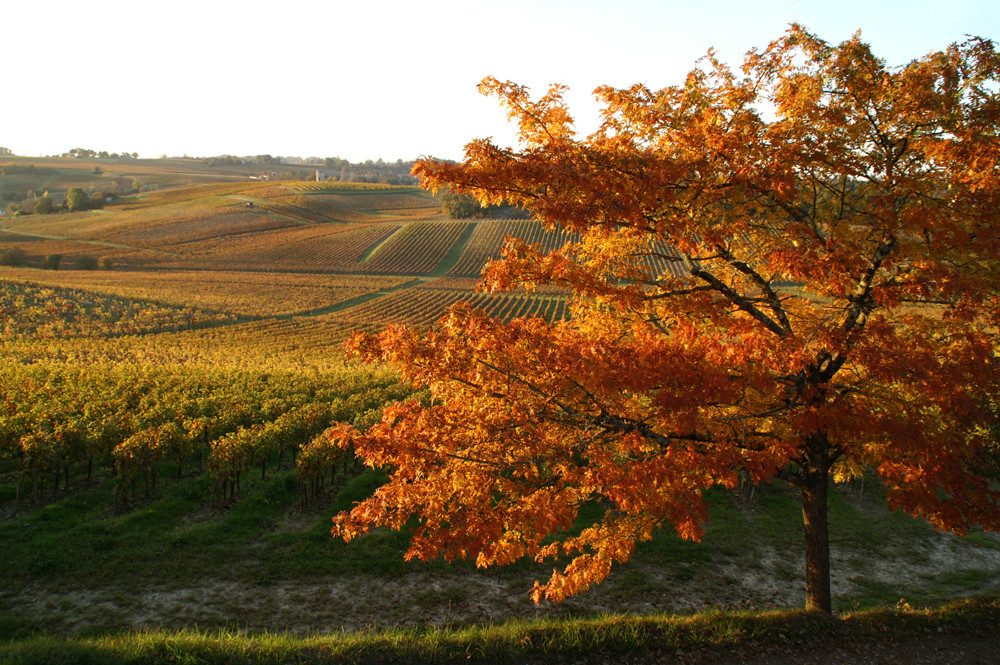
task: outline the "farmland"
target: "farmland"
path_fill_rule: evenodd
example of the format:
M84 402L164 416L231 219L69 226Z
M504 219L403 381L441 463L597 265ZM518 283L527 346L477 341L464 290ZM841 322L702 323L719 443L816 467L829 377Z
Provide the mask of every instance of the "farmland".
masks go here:
M95 211L0 217L0 251L16 248L25 253L22 267L5 267L0 275L6 284L65 290L144 303L151 307L193 308L241 324L277 317L297 317L288 328L317 330L311 323L322 323L327 337L342 338L351 325L381 325L393 321L429 326L454 302L470 298L489 312L503 316L540 315L550 319L566 317L565 295L559 293L496 295L476 294L474 279L435 283L446 275L476 277L487 260L498 257L506 235L523 233L526 241L554 248L565 241L561 234L545 232L536 221L485 220L448 220L435 200L417 188L370 183L238 180L217 172L199 173L198 163L165 164L160 172L148 164L129 165L129 175L116 175L107 167L103 180L70 160L41 160L45 176L6 175L0 187L90 184L90 188L141 176L154 183L172 183L184 173L186 184L122 195ZM97 257L108 259L114 270L85 270ZM46 258L58 254L61 270L42 270ZM191 328L205 328L201 320L191 319Z
M519 616L691 610L713 606L794 606L799 600L796 548L801 535L786 517L799 509L785 488L768 486L755 496L717 491L706 542L699 546L662 532L603 586L559 607L534 607L525 594L540 570L529 564L490 576L460 565L402 563L403 536L381 532L347 545L329 539L329 517L378 486L378 471L363 471L319 434L331 423L370 424L388 400L426 397L385 370L360 367L343 358L342 343L353 330L375 330L393 322L428 328L461 300L504 320L533 315L554 323L572 316L566 294L555 288L500 294L476 292L476 278L485 262L499 257L508 235L555 250L574 238L529 220L446 218L436 200L417 188L369 183L251 180L235 168L212 170L190 159L113 164L68 160L32 160L44 173L2 176L0 192L47 191L59 201L69 187L118 192L98 210L0 216L0 253L20 249L24 265L0 267L0 387L0 556L15 572L0 585L0 634L18 635L42 629L70 632L162 625L309 632L331 628L484 622ZM985 533L951 539L878 506L878 487L853 482L836 490L839 609L892 605L902 597L928 604L996 587L1000 542ZM682 268L670 247L651 247L645 264L651 274L671 274ZM364 602L357 601L359 587L369 587Z

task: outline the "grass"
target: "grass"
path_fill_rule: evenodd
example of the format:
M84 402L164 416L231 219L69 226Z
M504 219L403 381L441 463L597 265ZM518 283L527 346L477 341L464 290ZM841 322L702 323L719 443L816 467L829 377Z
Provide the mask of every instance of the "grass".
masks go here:
M688 616L662 615L647 617L610 616L552 621L512 621L486 626L457 629L413 629L377 630L302 637L279 633L253 634L225 631L209 633L196 630L127 632L68 638L43 635L0 643L0 661L23 664L100 663L105 664L268 663L511 663L564 661L583 662L610 662L625 657L650 661L693 649L702 653L764 655L786 650L790 644L797 649L824 649L833 644L855 644L874 639L902 644L946 635L950 640L963 637L988 638L1000 620L1000 598L954 602L922 611L904 607L859 612L838 619L799 611L711 611Z
M55 594L65 588L120 589L127 594L149 588L186 589L215 584L307 586L325 579L423 580L440 579L441 583L415 589L408 601L422 607L437 608L474 601L474 591L459 588L461 577L474 572L471 562L404 562L409 533L380 529L347 544L330 536L331 517L369 495L385 478L377 470L339 476L334 488L319 505L302 511L298 481L294 470L270 471L266 480L248 473L237 501L223 509L209 507L211 488L208 476L176 476L176 468L163 464L157 493L124 510L114 506L112 478L100 476L90 488L80 488L37 507L13 503L11 484L0 484L0 497L6 497L5 519L0 522L0 560L21 574L4 576L0 585L0 637L46 628L45 611L31 618L14 617L3 603L26 592L28 585ZM639 544L631 563L615 569L610 579L567 613L592 616L586 602L596 602L598 607L628 607L637 599L669 598L686 586L696 585L718 595L720 604L740 589L747 576L775 574L793 585L801 581L801 511L788 487L775 485L758 488L756 503L746 504L739 496L716 488L706 494L712 510L702 542L682 540L667 526L656 533L651 541ZM930 530L924 523L889 512L872 513L871 505L833 491L830 496L832 533L839 547L851 547L853 592L836 597L838 612L893 605L902 597L916 604L939 603L946 599L978 593L991 582L992 572L969 567L927 577L916 576L911 584L890 584L864 574L870 560L898 557L902 561L919 557ZM523 600L532 579L544 580L565 562L537 564L529 560L490 572L491 579L510 585L512 595ZM998 546L994 537L975 533L964 546L992 551ZM591 504L582 511L579 528L600 517L601 507ZM118 619L103 617L95 609L88 625L122 626ZM241 625L242 609L209 625ZM842 564L834 566L834 577L850 574ZM252 611L266 617L264 606ZM64 608L54 614L73 614Z
M212 490L208 476L169 477L176 469L163 464L159 491L150 499L139 498L134 508L122 511L114 506L112 479L106 478L91 488L73 492L36 509L23 511L0 524L0 556L10 568L28 573L22 579L6 578L0 588L15 592L31 581L57 586L85 579L88 584L133 587L149 584L196 585L208 570L215 579L251 582L296 579L303 576L360 573L383 575L399 574L408 568L403 559L408 534L381 530L348 544L333 539L329 532L332 516L372 492L385 476L372 470L352 477L319 509L302 513L298 508L300 488L293 469L270 474L265 482L258 477L245 480L240 499L225 511L207 507ZM280 530L277 525L291 514L309 523L306 528L294 531ZM9 487L2 485L0 494L10 494Z

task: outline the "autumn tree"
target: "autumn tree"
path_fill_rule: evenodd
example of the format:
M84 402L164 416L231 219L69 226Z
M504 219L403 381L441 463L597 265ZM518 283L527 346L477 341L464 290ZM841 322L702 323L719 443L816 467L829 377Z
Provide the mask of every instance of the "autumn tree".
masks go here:
M551 227L577 231L580 240L548 254L514 239L484 273L481 288L491 292L556 283L572 291L572 321L553 323L527 318L504 324L461 304L426 334L394 326L377 335L355 334L349 348L370 361L389 361L432 392L429 403L397 403L364 434L341 426L334 438L390 473L387 485L335 521L334 534L350 539L375 525L416 526L407 557L470 557L483 566L569 554L571 562L534 590L534 598L560 600L601 580L661 525L670 524L685 538L699 539L707 514L702 491L713 486L734 487L741 475L758 484L781 478L798 489L805 526L806 608L831 612L827 495L829 484L874 471L885 486L888 504L960 535L973 526L1000 529L1000 495L988 476L995 463L993 400L1000 386L997 356L1000 222L1000 60L992 42L976 37L898 67L889 67L857 36L835 47L795 25L783 37L748 56L737 71L708 54L681 84L660 90L599 88L603 124L586 139L576 136L560 85L534 100L524 87L487 78L480 88L502 100L521 130L518 150L473 140L460 164L423 160L414 168L427 187L474 194L483 205L509 199ZM582 504L601 505L604 518L578 533L569 531Z

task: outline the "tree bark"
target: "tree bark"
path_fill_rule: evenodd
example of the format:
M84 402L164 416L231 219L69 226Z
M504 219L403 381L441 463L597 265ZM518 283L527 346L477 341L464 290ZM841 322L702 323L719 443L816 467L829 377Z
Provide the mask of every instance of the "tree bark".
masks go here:
M828 613L832 612L830 573L830 558L827 492L829 480L827 470L807 473L800 488L805 532L806 594L806 610Z

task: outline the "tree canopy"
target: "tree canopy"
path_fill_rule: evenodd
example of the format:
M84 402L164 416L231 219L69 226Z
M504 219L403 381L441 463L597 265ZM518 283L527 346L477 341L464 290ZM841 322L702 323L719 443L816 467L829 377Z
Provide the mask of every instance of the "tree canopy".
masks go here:
M89 195L82 188L76 187L71 187L67 192L65 202L68 210L73 211L81 211L89 209L92 203Z
M430 387L430 403L397 403L366 433L341 426L332 436L371 464L388 468L390 480L371 497L335 519L334 534L350 539L377 524L399 528L418 520L407 557L472 557L480 567L568 554L570 563L533 591L535 599L560 600L599 581L663 524L672 524L682 537L698 539L706 519L705 488L783 479L797 488L804 508L807 608L831 611L827 497L828 484L874 471L885 486L888 504L959 535L974 526L1000 530L1000 495L995 484L998 450L993 432L1000 375L996 353L1000 284L999 59L993 43L976 37L898 67L887 66L858 36L834 46L796 25L766 48L751 51L737 71L708 54L681 84L661 89L599 87L603 123L590 137L578 138L560 85L534 100L525 87L488 78L480 89L499 98L521 130L518 149L475 139L459 164L422 159L414 169L427 187L472 194L485 204L511 200L551 227L578 231L579 239L550 254L512 238L503 258L486 266L481 289L499 291L553 284L568 288L574 309L568 322L521 319L505 324L459 304L430 332L394 326L377 335L355 334L349 348L369 361L395 363L410 380ZM569 531L582 505L600 504L604 518L578 533Z

